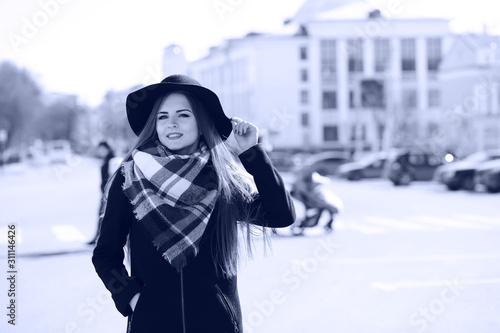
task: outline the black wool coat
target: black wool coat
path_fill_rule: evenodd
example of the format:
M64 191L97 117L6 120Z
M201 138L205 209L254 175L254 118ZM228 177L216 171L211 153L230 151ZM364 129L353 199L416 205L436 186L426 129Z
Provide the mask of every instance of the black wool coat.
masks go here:
M217 204L202 237L198 255L179 273L164 259L151 242L142 226L134 217L131 204L122 191L124 176L118 173L111 184L105 216L102 223L100 236L93 253L92 261L97 273L111 294L117 309L123 315L128 317L128 333L182 333L209 333L242 332L242 317L238 294L236 277L221 277L216 274L212 253L214 240L213 231L217 222L218 210L225 209ZM259 193L250 204L253 211L260 211L259 220L254 223L268 227L283 227L291 225L295 219L295 212L292 200L284 186L283 180L271 163L270 159L260 145L255 145L238 156L245 168L254 178ZM124 257L123 249L128 235L130 239L131 263L130 276L123 263ZM137 292L141 293L134 312L128 303Z

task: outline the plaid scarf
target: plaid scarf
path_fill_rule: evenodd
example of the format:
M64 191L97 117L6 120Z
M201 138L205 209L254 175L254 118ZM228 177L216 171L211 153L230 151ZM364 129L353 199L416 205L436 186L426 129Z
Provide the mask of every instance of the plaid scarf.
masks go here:
M170 153L160 142L156 141L133 152L132 159L123 164L123 171L125 178L123 186L124 193L131 200L136 218L144 227L156 248L169 263L179 271L192 259L197 255L200 241L214 208L217 196L217 177L210 163L210 152L205 143L201 142L199 148L193 155L178 155Z

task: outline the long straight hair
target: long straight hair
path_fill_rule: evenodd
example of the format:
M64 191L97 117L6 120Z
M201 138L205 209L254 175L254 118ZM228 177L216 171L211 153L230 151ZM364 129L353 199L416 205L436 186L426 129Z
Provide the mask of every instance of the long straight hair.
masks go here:
M236 154L236 148L223 140L218 132L212 119L208 114L203 104L193 94L183 91L172 91L161 97L155 102L150 115L136 142L124 158L123 161L131 160L133 151L146 143L159 139L156 130L157 114L162 103L169 95L176 93L184 95L190 104L201 135L200 140L204 140L210 150L212 165L218 178L218 213L214 233L215 241L212 248L212 256L217 274L221 276L232 276L236 275L239 259L238 226L242 227L248 254L252 255L252 234L263 234L265 239L264 246L270 242L264 227L260 232L251 222L259 218L261 212L255 211L250 211L250 204L256 193L256 188L252 178L239 163ZM108 180L107 189L116 174L120 169ZM130 252L129 241L127 245L128 252Z

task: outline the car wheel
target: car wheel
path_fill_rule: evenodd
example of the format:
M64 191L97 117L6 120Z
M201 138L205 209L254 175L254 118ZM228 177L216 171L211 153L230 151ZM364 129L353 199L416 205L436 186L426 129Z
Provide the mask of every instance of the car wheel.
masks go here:
M357 181L361 179L361 176L359 172L354 172L356 173L353 173L348 176L348 180L353 181Z
M409 185L411 183L412 179L411 175L410 174L405 172L400 177L400 181L399 179L400 185Z
M457 191L459 188L459 186L450 184L448 184L445 186L449 189L447 190L453 191Z
M462 185L463 189L467 190L468 191L474 191L475 185L473 178L474 177L467 176L463 181Z
M486 188L488 193L496 193L500 192L500 187L496 187L488 185Z

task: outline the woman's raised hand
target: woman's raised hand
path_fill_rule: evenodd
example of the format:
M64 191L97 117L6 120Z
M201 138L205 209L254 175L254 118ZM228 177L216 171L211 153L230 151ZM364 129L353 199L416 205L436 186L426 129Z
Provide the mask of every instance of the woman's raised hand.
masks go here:
M233 117L230 119L233 125L234 136L237 143L242 152L245 151L258 143L258 128L253 124L236 117Z

